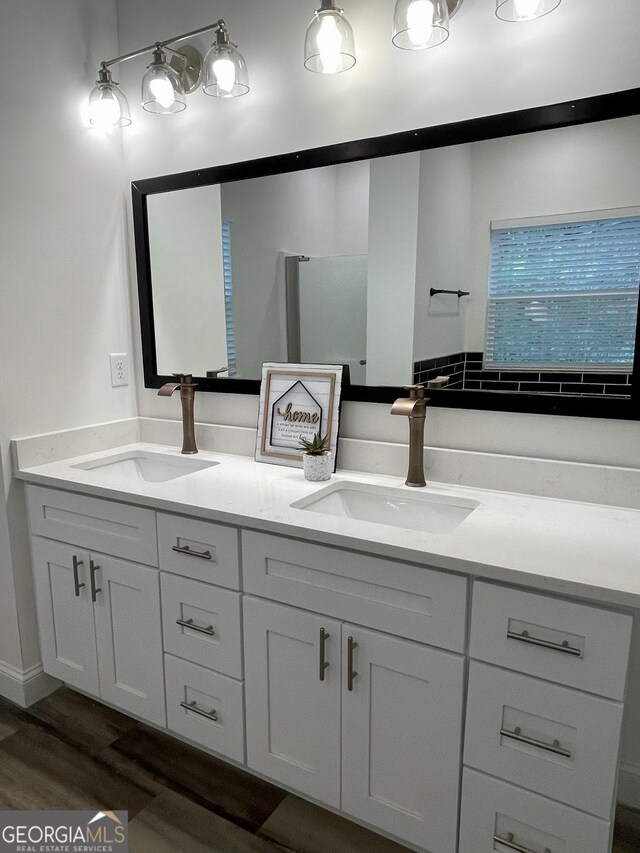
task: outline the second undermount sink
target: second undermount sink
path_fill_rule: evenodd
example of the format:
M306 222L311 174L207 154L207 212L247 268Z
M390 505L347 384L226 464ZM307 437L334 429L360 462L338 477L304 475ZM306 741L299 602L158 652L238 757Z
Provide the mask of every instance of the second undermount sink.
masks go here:
M135 450L121 453L71 466L77 469L90 471L98 477L103 482L129 481L162 482L173 480L191 473L209 468L220 463L201 459L195 459L189 456L171 456L149 451L139 451Z
M315 494L290 504L294 508L345 518L349 518L430 533L449 533L459 526L479 505L478 501L460 497L427 492L412 493L407 490L352 482L341 482L332 485Z

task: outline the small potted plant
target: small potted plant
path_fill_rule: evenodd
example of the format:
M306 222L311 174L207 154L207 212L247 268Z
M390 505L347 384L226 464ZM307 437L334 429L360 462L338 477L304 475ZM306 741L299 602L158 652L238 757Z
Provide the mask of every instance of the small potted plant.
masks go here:
M329 450L329 435L323 437L317 432L311 440L301 437L300 444L303 450L303 466L305 478L310 481L324 481L331 479L332 467L331 454Z

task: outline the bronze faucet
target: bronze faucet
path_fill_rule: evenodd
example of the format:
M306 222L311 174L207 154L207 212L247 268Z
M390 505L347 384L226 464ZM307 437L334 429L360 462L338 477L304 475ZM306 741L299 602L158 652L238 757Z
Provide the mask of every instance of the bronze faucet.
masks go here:
M183 441L182 454L194 454L198 452L195 439L194 408L195 389L197 386L193 381L191 374L174 374L180 381L176 383L168 383L162 386L158 392L158 396L170 396L179 388L182 408Z
M426 407L428 400L425 396L425 387L421 385L410 385L405 387L410 393L409 398L398 398L391 407L391 414L408 416L410 428L409 443L409 465L406 485L413 487L424 487L426 483L424 473L423 451L424 445L424 431Z

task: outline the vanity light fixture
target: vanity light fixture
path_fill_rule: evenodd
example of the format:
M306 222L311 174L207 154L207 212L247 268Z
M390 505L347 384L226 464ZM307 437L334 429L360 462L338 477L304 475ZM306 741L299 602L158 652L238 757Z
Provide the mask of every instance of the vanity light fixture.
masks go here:
M449 37L449 8L446 0L397 0L394 13L392 42L396 47L407 50L419 50L434 47L444 42Z
M521 22L535 19L543 16L555 10L560 4L561 0L496 0L496 16L500 19L509 22Z
M180 112L186 108L186 96L196 90L202 80L205 94L228 98L241 96L249 91L249 86L246 62L237 49L229 40L229 32L223 19L215 23L165 40L100 63L98 82L89 97L89 124L105 131L131 124L129 108L126 97L112 77L109 67L150 52L153 60L142 78L142 106L146 111L161 114ZM204 63L200 52L190 45L175 51L170 45L213 29L216 29L216 39L207 54ZM171 53L171 60L167 62L166 52Z
M324 74L336 74L347 70L355 65L356 59L353 31L342 10L336 7L331 0L322 0L321 8L314 12L314 16L307 29L305 41L304 64L309 71Z
M186 97L182 82L178 72L167 63L165 52L159 43L156 43L152 61L142 79L141 92L141 106L148 112L159 114L167 114L179 112L187 108Z
M216 39L208 51L204 59L203 82L203 91L208 95L221 98L239 97L250 90L246 63L236 46L229 41L229 32L222 20L219 20L216 31Z

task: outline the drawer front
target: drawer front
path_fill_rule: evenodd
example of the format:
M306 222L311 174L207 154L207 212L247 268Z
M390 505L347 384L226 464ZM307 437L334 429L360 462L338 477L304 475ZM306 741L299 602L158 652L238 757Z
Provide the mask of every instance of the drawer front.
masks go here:
M465 768L463 778L459 853L510 853L515 850L524 853L542 853L546 850L556 853L610 853L611 824L540 796ZM500 844L502 838L507 844Z
M622 701L624 697L632 624L631 616L526 592L484 583L474 583L470 655L474 658Z
M151 510L84 495L36 486L27 486L27 493L31 530L33 534L78 545L98 552L153 566L158 566L155 513Z
M618 754L623 709L621 704L472 661L470 668L464 760L465 764L606 819L610 819L616 783Z
M197 581L161 572L161 587L164 648L166 652L239 679L242 678L242 662L240 594Z
M306 543L251 531L243 531L243 583L247 592L342 619L429 644L461 652L465 646L467 583L465 578L416 566Z
M242 763L244 762L244 704L242 683L187 661L181 660L170 655L165 655L165 673L167 708L167 723L169 729L208 749Z
M238 590L240 586L239 576L238 533L236 529L215 523L166 514L157 513L159 560L161 569L195 579Z

